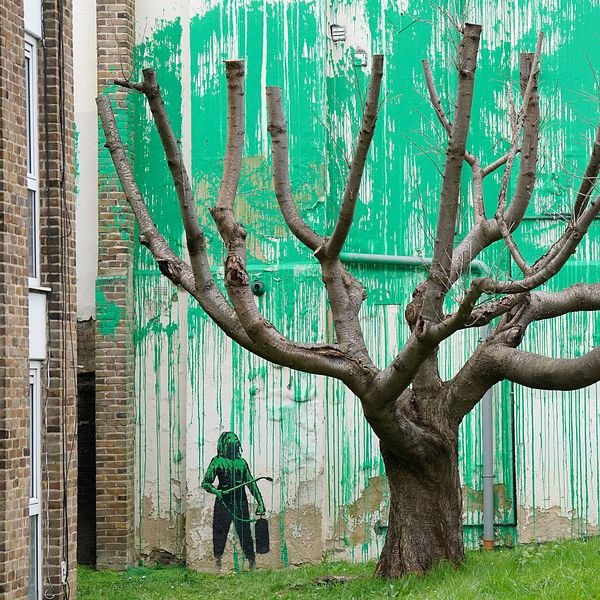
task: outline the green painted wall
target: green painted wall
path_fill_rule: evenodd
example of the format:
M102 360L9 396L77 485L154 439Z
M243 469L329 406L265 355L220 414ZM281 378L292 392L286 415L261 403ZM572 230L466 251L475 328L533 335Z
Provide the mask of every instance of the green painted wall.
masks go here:
M224 252L206 209L214 201L220 183L226 131L224 58L246 58L246 142L237 213L249 233L249 271L266 282L268 292L257 301L263 313L292 338L315 341L331 335L317 263L288 233L279 214L271 183L264 86L282 85L290 133L291 177L294 196L304 218L323 234L330 230L337 212L352 142L358 130L368 71L356 63L356 49L385 53L384 101L361 192L361 201L346 251L426 256L431 254L445 139L426 100L420 60L429 58L446 107L451 108L455 75L452 65L457 37L450 24L449 12L484 24L469 145L489 163L507 147L507 81L518 81L518 52L532 51L539 28L547 34L540 83L543 125L540 143L540 170L535 197L519 237L531 261L560 233L561 219L547 217L567 211L587 154L598 113L596 74L600 44L594 28L600 17L600 3L590 0L499 2L450 2L442 11L425 0L394 2L191 1L176 20L156 20L151 3L138 0L137 68L155 67L175 132L190 164L199 215L207 231L216 279ZM276 482L261 487L272 521L273 550L267 558L276 564L342 556L364 560L382 546L387 494L377 442L365 424L356 400L337 382L273 367L230 344L200 310L158 273L146 249L135 246L135 289L138 539L142 554L157 546L186 555L189 563L202 568L212 555L210 524L213 499L198 486L221 431L237 431L254 474L274 476ZM566 395L526 390L504 384L495 390L497 459L496 518L505 541L591 532L598 525L598 409L596 389ZM362 314L366 337L377 363L384 366L406 335L402 309L424 272L366 266L352 267L369 292ZM157 136L142 99L131 96L134 167L138 182L163 233L182 257L185 253L176 200ZM479 542L482 498L480 417L477 410L466 419L461 433L461 461L465 490L465 536L470 545ZM523 346L559 356L573 356L598 343L600 321L587 315L537 327L528 334ZM566 270L548 286L559 289L579 280L598 280L600 253L597 225ZM477 341L476 331L445 346L441 355L447 375L456 371ZM507 250L495 247L480 257L505 277L514 272ZM458 237L472 224L466 178ZM98 295L99 324L107 332L116 316ZM486 185L486 205L491 215L500 177L490 177ZM333 22L347 27L347 42L335 45L328 37ZM239 566L243 558L236 547L232 561Z

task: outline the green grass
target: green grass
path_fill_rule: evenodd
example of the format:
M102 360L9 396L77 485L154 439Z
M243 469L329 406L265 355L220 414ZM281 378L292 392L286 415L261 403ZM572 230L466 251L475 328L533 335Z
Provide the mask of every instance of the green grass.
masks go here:
M540 545L531 545L491 553L469 552L463 564L458 569L443 564L424 577L408 577L394 582L372 578L374 563L361 564L333 563L277 571L267 570L221 576L195 573L180 567L148 568L134 568L122 573L110 572L97 572L88 567L80 567L78 574L79 600L170 600L191 599L198 600L239 599L250 600L322 598L337 599L408 598L412 600L513 599L523 600L530 599L567 600L600 599L600 537L584 541L563 541ZM356 579L343 583L318 584L315 579L327 575L348 575Z

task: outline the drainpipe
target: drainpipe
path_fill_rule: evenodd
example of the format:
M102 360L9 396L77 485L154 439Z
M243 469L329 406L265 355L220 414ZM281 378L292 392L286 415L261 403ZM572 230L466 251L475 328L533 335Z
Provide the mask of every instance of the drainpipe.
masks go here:
M493 491L494 483L494 425L493 402L493 387L486 391L481 401L482 435L483 467L483 507L482 511L483 525L483 546L484 550L493 550L495 541L494 530L494 495ZM485 340L488 336L491 328L488 324L481 328L481 336L480 341Z
M494 499L493 495L494 477L494 432L493 393L491 388L484 395L481 401L482 435L483 467L483 548L487 550L493 550L495 541L494 530ZM429 257L353 253L341 253L340 258L343 262L350 263L388 265L403 267L429 267L433 260ZM489 267L481 260L472 260L470 267L471 271L476 271L487 275L490 271ZM481 328L480 342L484 340L489 336L490 326L486 325Z

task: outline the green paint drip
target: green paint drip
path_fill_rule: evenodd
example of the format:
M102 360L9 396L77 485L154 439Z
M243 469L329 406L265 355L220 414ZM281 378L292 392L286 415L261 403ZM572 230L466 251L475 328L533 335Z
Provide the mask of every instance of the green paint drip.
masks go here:
M98 331L104 336L111 336L115 335L116 330L124 316L124 309L116 303L107 299L106 294L99 286L96 290L96 310Z

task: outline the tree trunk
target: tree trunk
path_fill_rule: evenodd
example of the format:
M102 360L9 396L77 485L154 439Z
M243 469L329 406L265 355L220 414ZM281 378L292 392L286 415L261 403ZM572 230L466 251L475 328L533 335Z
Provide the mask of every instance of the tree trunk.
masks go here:
M462 532L462 500L458 464L458 450L454 447L447 451L436 449L434 456L426 464L404 463L395 455L381 447L390 488L390 500L387 537L376 570L376 576L395 578L411 573L423 574L441 561L457 563L463 559L464 551Z

